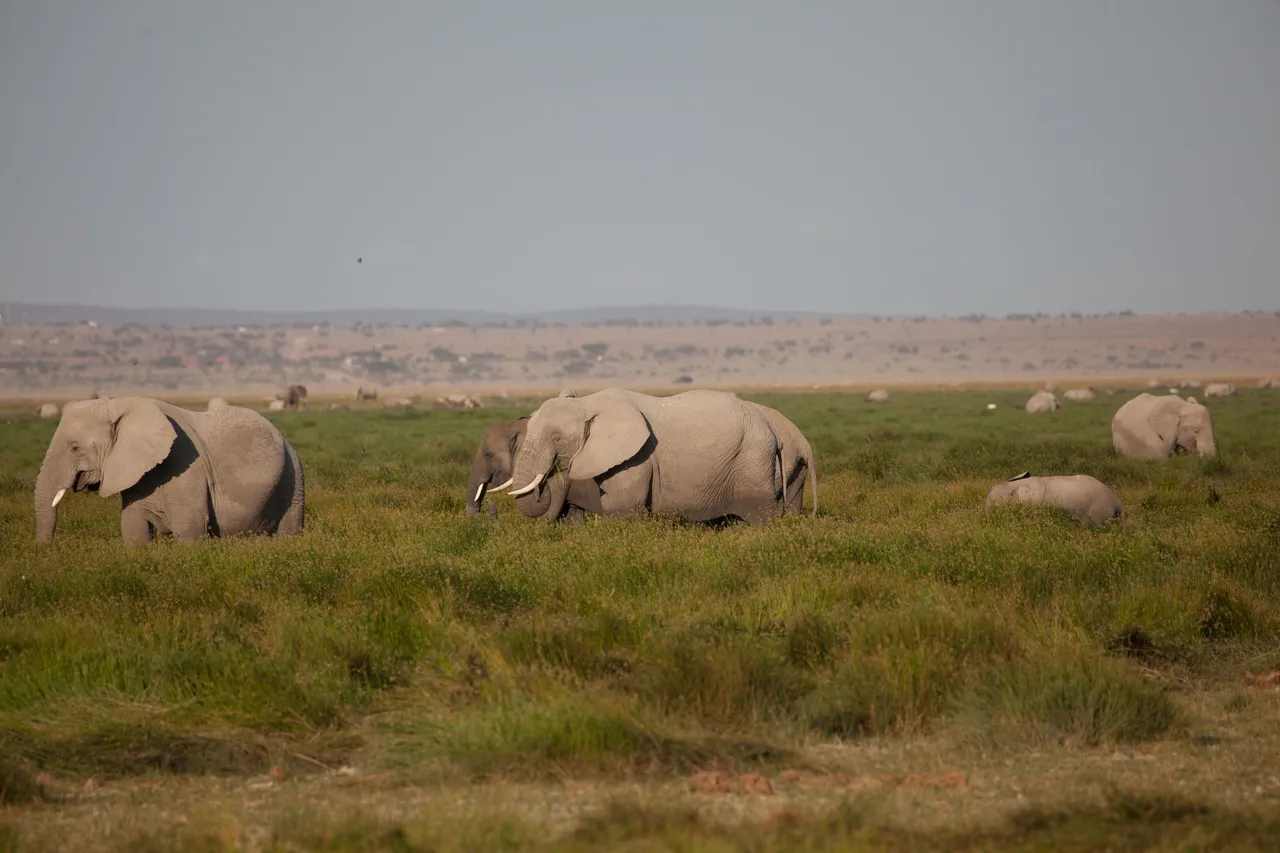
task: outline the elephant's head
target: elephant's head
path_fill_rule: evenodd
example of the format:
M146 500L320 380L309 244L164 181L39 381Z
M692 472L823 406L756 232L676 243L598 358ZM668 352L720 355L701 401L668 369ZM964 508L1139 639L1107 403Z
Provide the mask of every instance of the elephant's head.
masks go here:
M544 516L556 518L563 506L568 480L589 480L625 463L641 451L652 437L649 425L641 412L629 402L596 394L583 397L564 396L548 400L530 417L524 437L516 454L513 495L521 512L530 517ZM550 501L543 498L543 491L550 492Z
M504 489L511 485L516 453L529 419L525 417L514 421L495 425L487 431L478 448L472 466L467 489L466 510L468 517L480 513L486 492ZM487 511L492 518L497 516L496 502L491 501Z
M1021 501L1033 496L1037 486L1039 487L1039 492L1043 494L1043 485L1028 472L1023 472L991 488L986 501L986 506L989 510L992 506L1009 501Z
M1178 418L1175 449L1181 448L1186 452L1212 457L1216 455L1216 444L1211 416L1207 407L1198 403L1194 397L1188 397L1182 401Z
M70 403L65 408L38 475L35 491L36 537L39 542L51 541L56 528L57 506L67 491L95 490L103 497L113 496L134 485L150 470L162 462L168 455L177 435L172 424L154 401L140 398L104 398Z

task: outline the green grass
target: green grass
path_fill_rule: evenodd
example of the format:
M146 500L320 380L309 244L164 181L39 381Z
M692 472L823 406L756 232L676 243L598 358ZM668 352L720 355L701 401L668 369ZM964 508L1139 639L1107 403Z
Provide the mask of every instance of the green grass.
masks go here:
M596 519L575 527L523 519L503 497L498 520L463 517L467 465L486 426L532 409L533 402L482 411L272 413L301 456L307 476L307 532L299 538L172 542L127 551L119 540L118 501L69 495L52 545L35 546L30 491L54 423L16 415L0 423L0 772L28 800L37 772L111 779L180 774L252 775L280 765L299 773L352 760L438 779L669 775L701 767L776 768L814 744L959 733L976 744L1108 746L1184 738L1199 726L1198 709L1150 673L1222 682L1275 660L1280 628L1280 395L1252 391L1212 404L1221 457L1147 462L1117 459L1110 446L1109 421L1123 394L1032 417L1021 411L1022 392L898 392L885 407L840 394L759 396L798 423L819 454L820 514L721 530L646 518ZM987 516L982 503L991 484L1021 471L1093 474L1117 489L1129 513L1124 525L1094 532L1053 511L1015 507ZM1108 643L1136 627L1161 651L1158 659L1120 654ZM805 849L833 847L816 828ZM696 850L730 845L709 836Z

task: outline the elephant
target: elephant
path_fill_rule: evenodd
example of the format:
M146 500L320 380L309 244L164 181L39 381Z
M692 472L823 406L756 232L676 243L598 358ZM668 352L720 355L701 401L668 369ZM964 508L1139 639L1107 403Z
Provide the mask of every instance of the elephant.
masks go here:
M213 397L209 399L206 407L206 411L210 411L228 406L227 401L221 397Z
M1207 397L1220 397L1235 396L1237 392L1236 385L1229 383L1210 383L1204 387L1204 395Z
M355 393L355 399L358 401L372 401L377 399L377 389L375 388L367 391L362 387L358 387Z
M1075 402L1083 402L1093 400L1096 396L1095 391L1091 388L1073 388L1064 392L1063 397L1068 400Z
M789 509L799 513L803 512L803 494L806 477L810 478L812 493L812 514L817 515L817 475L813 451L809 442L796 425L776 410L750 401L743 401L757 409L769 424L779 445L784 492L784 512Z
M100 497L121 496L121 534L126 545L148 544L156 533L186 540L251 533L295 534L304 527L304 484L302 467L295 449L269 421L252 410L230 405L199 414L151 398L123 397L68 403L44 458L35 486L36 541L50 542L56 529L58 504L68 491L97 491Z
M648 512L702 523L737 518L753 523L783 512L785 496L779 442L760 410L726 391L694 390L667 397L655 397L621 389L610 389L581 397L558 397L545 401L530 417L516 455L513 494L523 515L557 517L560 508L555 501L545 510L537 502L544 480L556 481L556 500L563 501L563 480L594 480L599 486L602 515Z
M1090 475L1032 476L1027 471L995 486L989 491L986 501L987 510L1004 503L1020 503L1056 506L1067 511L1083 524L1101 528L1113 520L1124 518L1124 509L1121 500L1113 490Z
M304 385L289 385L284 391L277 395L277 399L283 402L283 409L298 410L307 396L307 390Z
M1113 444L1118 456L1139 459L1164 459L1177 452L1192 453L1212 457L1216 455L1216 444L1211 415L1206 407L1198 403L1194 397L1182 398L1174 395L1156 396L1144 392L1122 405L1113 417L1112 424Z
M497 424L489 428L476 451L467 486L466 512L469 517L480 513L487 492L504 490L512 484L515 458L526 431L529 417L525 416L516 420ZM603 514L599 487L594 480L563 480L555 477L537 499L543 508L536 515L543 516L553 503L561 507L558 517L580 522L586 513ZM490 501L487 510L490 517L497 517L496 501ZM566 495L558 494L561 488L568 490ZM496 480L501 485L493 485Z
M1264 390L1273 389L1280 389L1280 378L1265 378L1258 380L1256 388Z
M1051 392L1043 390L1035 393L1025 404L1025 411L1029 413L1047 413L1056 411L1060 408L1060 404L1056 396Z
M872 403L879 403L888 402L890 399L890 392L884 389L875 389L868 393L865 401Z
M42 419L53 419L58 417L59 413L59 406L55 403L47 402L39 406L35 413Z

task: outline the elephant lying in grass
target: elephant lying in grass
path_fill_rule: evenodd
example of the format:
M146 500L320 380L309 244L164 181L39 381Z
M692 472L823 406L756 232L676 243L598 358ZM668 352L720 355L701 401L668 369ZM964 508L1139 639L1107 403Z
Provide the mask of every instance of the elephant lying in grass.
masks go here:
M620 389L611 389L582 397L560 397L545 401L529 419L525 436L516 455L513 495L525 516L556 515L560 508L553 502L549 509L540 505L539 496L546 483L593 479L599 484L602 513L611 515L645 511L699 522L733 518L755 521L783 512L785 495L779 442L760 408L725 392L698 390L659 398Z
M489 428L476 451L467 486L466 511L468 516L479 515L487 492L507 489L512 483L515 458L530 419L526 416L513 421L497 424ZM564 517L571 521L581 520L585 512L602 513L599 486L592 480L565 480L555 477L537 499L543 516L553 504L562 507L555 517ZM489 501L488 508L489 517L497 517L496 501Z
M1120 406L1113 418L1112 425L1113 444L1118 456L1139 459L1165 459L1176 453L1195 453L1211 457L1216 456L1216 441L1210 411L1193 397L1182 398L1175 395L1159 396L1143 393Z
M88 400L67 404L48 449L35 486L36 540L50 542L56 529L58 505L68 491L97 491L101 497L121 495L121 531L126 544L145 544L158 532L186 540L246 533L285 534L301 532L304 524L304 486L302 466L293 447L269 421L250 409L226 405L199 414L151 398L128 397Z
M987 510L1006 502L1055 506L1067 511L1084 524L1102 528L1115 519L1124 518L1123 502L1113 490L1090 475L1034 476L1024 473L994 486L986 498Z
M1061 408L1060 404L1056 396L1051 391L1043 390L1034 394L1026 403L1024 407L1027 413L1047 413L1056 411Z

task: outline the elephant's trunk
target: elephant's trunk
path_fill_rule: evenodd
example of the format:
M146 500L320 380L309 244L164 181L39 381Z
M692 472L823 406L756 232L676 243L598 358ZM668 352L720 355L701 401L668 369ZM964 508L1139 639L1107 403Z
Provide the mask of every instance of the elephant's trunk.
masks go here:
M1216 449L1215 438L1212 429L1208 429L1201 432L1197 437L1196 443L1198 452L1203 456L1212 457L1216 456Z
M57 504L75 484L75 472L66 470L65 464L60 460L53 457L51 448L42 465L36 482L35 497L36 541L42 543L51 541L55 532L57 520Z
M541 517L551 512L550 519L556 518L563 507L567 489L562 477L549 476L555 463L555 451L553 445L527 434L516 457L513 487L517 490L526 487L540 477L548 477L536 488L515 498L518 509L527 517Z
M467 486L466 509L467 516L477 515L481 510L486 490L490 484L492 475L488 461L482 446L477 453L472 466ZM490 503L491 514L496 514L496 508L495 503Z

